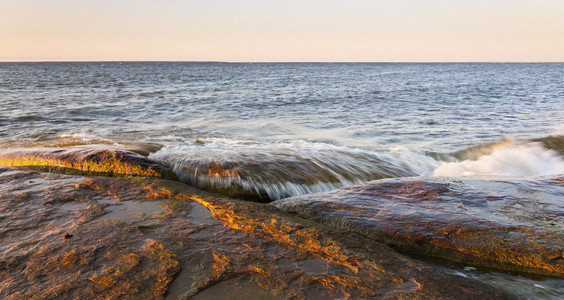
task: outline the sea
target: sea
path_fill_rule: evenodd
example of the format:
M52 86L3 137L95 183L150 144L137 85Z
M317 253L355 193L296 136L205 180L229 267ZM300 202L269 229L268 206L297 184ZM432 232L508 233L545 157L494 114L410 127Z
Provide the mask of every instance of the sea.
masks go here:
M235 63L213 62L47 62L43 63L0 63L0 148L40 146L63 146L100 143L115 144L130 142L158 143L164 146L148 156L172 166L183 182L203 188L237 185L270 201L310 193L327 191L377 179L420 176L529 178L564 175L564 155L542 143L548 139L561 146L564 142L564 63ZM225 171L221 177L212 172L209 165L218 165Z
M95 142L101 140L114 142L137 141L160 143L166 146L150 156L173 165L183 181L198 186L238 184L251 191L263 191L272 200L308 193L324 191L381 178L412 176L538 176L564 173L564 157L538 144L539 139L564 136L564 64L466 63L269 63L175 62L87 62L83 63L0 63L0 148L43 143L56 138L64 140L64 144ZM227 179L209 175L205 167L212 162L245 170Z

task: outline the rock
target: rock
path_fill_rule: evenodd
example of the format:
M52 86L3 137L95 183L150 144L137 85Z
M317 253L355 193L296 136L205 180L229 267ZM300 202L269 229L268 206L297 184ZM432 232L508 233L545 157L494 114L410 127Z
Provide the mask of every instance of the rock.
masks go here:
M180 269L180 265L174 254L165 248L161 242L146 238L135 225L117 222L94 222L102 213L102 205L92 198L99 194L105 194L103 190L93 190L84 186L85 180L79 177L14 170L0 168L0 192L0 278L0 298L6 299L39 298L71 298L75 299L114 298L126 295L130 298L152 299L164 296L173 279ZM26 184L31 178L36 184ZM61 243L61 235L66 241Z
M74 146L66 148L26 148L6 149L0 150L0 166L19 167L24 167L57 173L91 175L99 175L122 176L130 175L159 177L166 179L177 180L176 174L167 166L163 164L147 158L139 154L116 147L109 147L106 145L88 145L86 146Z
M493 298L504 299L512 296L487 285L448 273L399 254L385 245L353 233L325 226L287 214L270 205L240 201L203 192L178 182L145 177L124 178L86 177L35 172L10 168L0 168L0 279L0 298L118 298L151 299L165 296L185 298L200 294L215 297L237 290L237 286L245 286L248 297L302 298L458 298L462 299ZM60 238L66 234L74 235L63 242Z
M404 253L434 257L474 266L479 266L560 277L564 277L564 207L561 199L564 194L564 180L558 177L526 180L514 179L496 180L429 178L413 178L380 180L324 193L313 194L284 199L272 203L277 207L291 213L335 227L348 230L387 244Z

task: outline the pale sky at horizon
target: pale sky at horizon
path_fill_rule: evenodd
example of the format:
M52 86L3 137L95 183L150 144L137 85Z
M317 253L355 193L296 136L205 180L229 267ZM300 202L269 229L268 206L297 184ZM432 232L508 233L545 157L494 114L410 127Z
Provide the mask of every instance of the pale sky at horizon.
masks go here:
M70 0L0 0L0 61L244 61L255 62L278 61L296 61L439 62L448 61L543 62L547 61L564 62L564 0L484 0L464 1L430 0L426 1L406 0L384 1L352 0L345 1L297 0L278 1L178 0L151 1L147 0L82 1Z

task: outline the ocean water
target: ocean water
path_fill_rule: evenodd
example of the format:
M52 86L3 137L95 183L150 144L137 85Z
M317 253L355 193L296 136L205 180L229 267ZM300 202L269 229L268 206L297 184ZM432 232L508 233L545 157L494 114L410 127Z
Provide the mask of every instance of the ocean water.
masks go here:
M233 140L254 140L283 141L303 140L348 146L373 148L395 146L415 147L423 150L450 151L481 143L497 141L500 137L530 138L549 134L563 124L564 64L239 64L217 63L36 63L32 64L0 64L1 138L23 138L82 133L103 137L168 139L175 138L225 138Z
M11 147L53 144L66 145L86 143L136 141L162 143L165 147L150 156L172 165L183 181L202 188L236 186L274 200L295 195L328 190L381 178L425 175L430 176L538 176L564 173L564 158L555 151L547 149L534 140L552 136L562 136L564 129L564 64L502 64L314 63L111 63L0 63L0 147Z

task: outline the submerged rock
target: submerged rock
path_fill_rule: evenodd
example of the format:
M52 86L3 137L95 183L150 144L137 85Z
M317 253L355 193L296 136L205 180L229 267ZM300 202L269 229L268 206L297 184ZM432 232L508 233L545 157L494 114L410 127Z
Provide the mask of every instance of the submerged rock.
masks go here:
M385 245L353 233L328 227L284 213L272 206L211 195L180 183L154 178L126 178L86 177L44 173L0 167L0 279L0 297L11 299L36 297L91 298L186 298L199 295L220 296L241 286L245 286L249 298L265 297L310 299L387 297L396 298L512 298L508 294L472 280L450 274L399 254Z
M219 148L213 145L202 145L196 143L188 145L166 147L150 156L152 158L172 166L182 182L215 193L262 202L267 202L287 197L303 194L325 191L376 179L401 176L413 176L418 173L403 162L396 154L385 152L377 152L323 144L307 143L276 143L265 145L254 144L246 145L223 145Z
M127 175L161 177L159 178L177 180L176 174L167 166L161 163L154 161L134 152L123 149L119 147L111 147L107 145L89 145L85 146L75 146L64 148L26 148L6 149L0 150L0 166L17 167L25 167L58 173L90 175L99 175L122 176Z
M342 228L385 243L405 253L435 257L469 265L554 276L564 277L564 193L564 179L559 177L525 180L508 179L500 180L425 178L389 179L376 181L324 193L313 194L284 199L274 202L275 206L288 212L338 228Z

